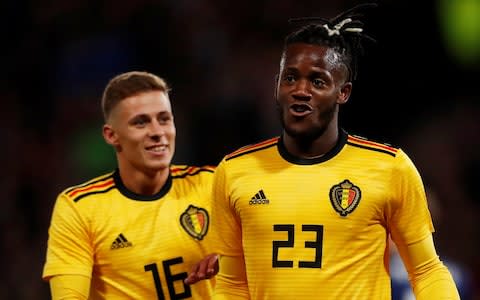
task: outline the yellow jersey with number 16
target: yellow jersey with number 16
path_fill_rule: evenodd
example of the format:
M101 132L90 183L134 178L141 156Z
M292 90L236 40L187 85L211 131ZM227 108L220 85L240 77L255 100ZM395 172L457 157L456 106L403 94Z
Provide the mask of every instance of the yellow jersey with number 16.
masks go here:
M211 186L214 167L171 166L170 175L163 189L153 196L142 196L129 191L122 182L118 171L98 177L81 185L67 189L58 196L53 213L50 227L46 262L44 267L43 278L47 280L52 276L65 274L86 276L91 278L90 299L211 299L214 280L205 280L189 287L183 283L192 265L212 252L210 238L211 229L210 220Z

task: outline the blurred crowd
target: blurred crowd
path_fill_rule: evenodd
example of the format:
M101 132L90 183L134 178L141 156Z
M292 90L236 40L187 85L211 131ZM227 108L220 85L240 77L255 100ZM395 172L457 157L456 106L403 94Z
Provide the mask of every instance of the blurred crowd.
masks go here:
M253 143L280 133L273 98L273 86L284 36L291 27L287 21L290 17L313 16L329 17L361 1L345 0L321 1L267 0L260 1L182 0L95 1L79 0L3 1L0 19L3 43L1 59L3 68L0 89L1 108L0 129L3 139L0 156L4 173L0 180L4 195L0 212L0 262L4 267L0 280L0 299L49 299L48 285L41 281L51 210L56 196L62 189L111 170L115 165L113 153L101 137L102 118L100 108L101 93L108 80L118 73L133 70L149 71L165 78L172 88L171 98L177 127L177 147L174 162L201 165L218 163L223 155L243 145ZM351 100L340 111L340 122L348 132L400 146L409 154L419 169L429 190L436 195L434 224L437 232L434 236L441 259L458 262L472 280L470 299L480 299L479 220L480 202L476 193L480 180L480 136L478 78L479 64L460 65L448 52L439 20L438 1L385 1L370 16L367 28L378 43L367 44Z

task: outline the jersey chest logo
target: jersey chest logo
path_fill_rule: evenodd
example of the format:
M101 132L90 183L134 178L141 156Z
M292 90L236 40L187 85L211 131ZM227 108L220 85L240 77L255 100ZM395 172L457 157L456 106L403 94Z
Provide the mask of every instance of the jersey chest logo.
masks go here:
M330 190L329 197L332 205L336 212L340 213L340 216L344 217L353 212L358 205L360 201L361 197L361 193L360 189L347 179L338 184L333 186Z
M193 205L189 205L189 207L181 214L180 218L180 222L183 228L189 235L198 240L202 240L206 234L208 230L209 224L209 218L208 213L205 209L197 207Z

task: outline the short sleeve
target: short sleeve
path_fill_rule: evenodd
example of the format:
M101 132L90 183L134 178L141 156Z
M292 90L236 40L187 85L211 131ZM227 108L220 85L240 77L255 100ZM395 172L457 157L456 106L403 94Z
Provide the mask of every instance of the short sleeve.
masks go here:
M216 169L214 174L213 187L212 223L216 233L216 252L222 255L231 256L235 256L242 255L242 233L240 220L236 212L234 205L231 200L229 190L230 188L227 173L227 163L224 159Z
M48 242L46 258L42 278L46 280L55 275L81 275L91 277L93 262L93 249L88 230L87 222L82 217L78 210L78 204L73 201L64 194L60 194L57 198L53 211L50 226L48 232Z

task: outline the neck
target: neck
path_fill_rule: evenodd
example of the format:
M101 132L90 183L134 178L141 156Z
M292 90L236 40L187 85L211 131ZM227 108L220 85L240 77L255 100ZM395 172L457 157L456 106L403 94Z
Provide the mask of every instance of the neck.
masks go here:
M327 128L320 136L312 139L304 139L290 136L284 130L284 145L287 151L294 156L307 159L312 159L321 157L327 153L334 148L338 140L339 136L339 131L338 126L334 125L336 126Z
M122 181L126 188L132 192L136 193L136 194L149 196L154 195L160 191L165 184L168 178L169 174L169 168L148 172L137 170L131 170L131 168L123 168L120 165L119 170L119 174Z

